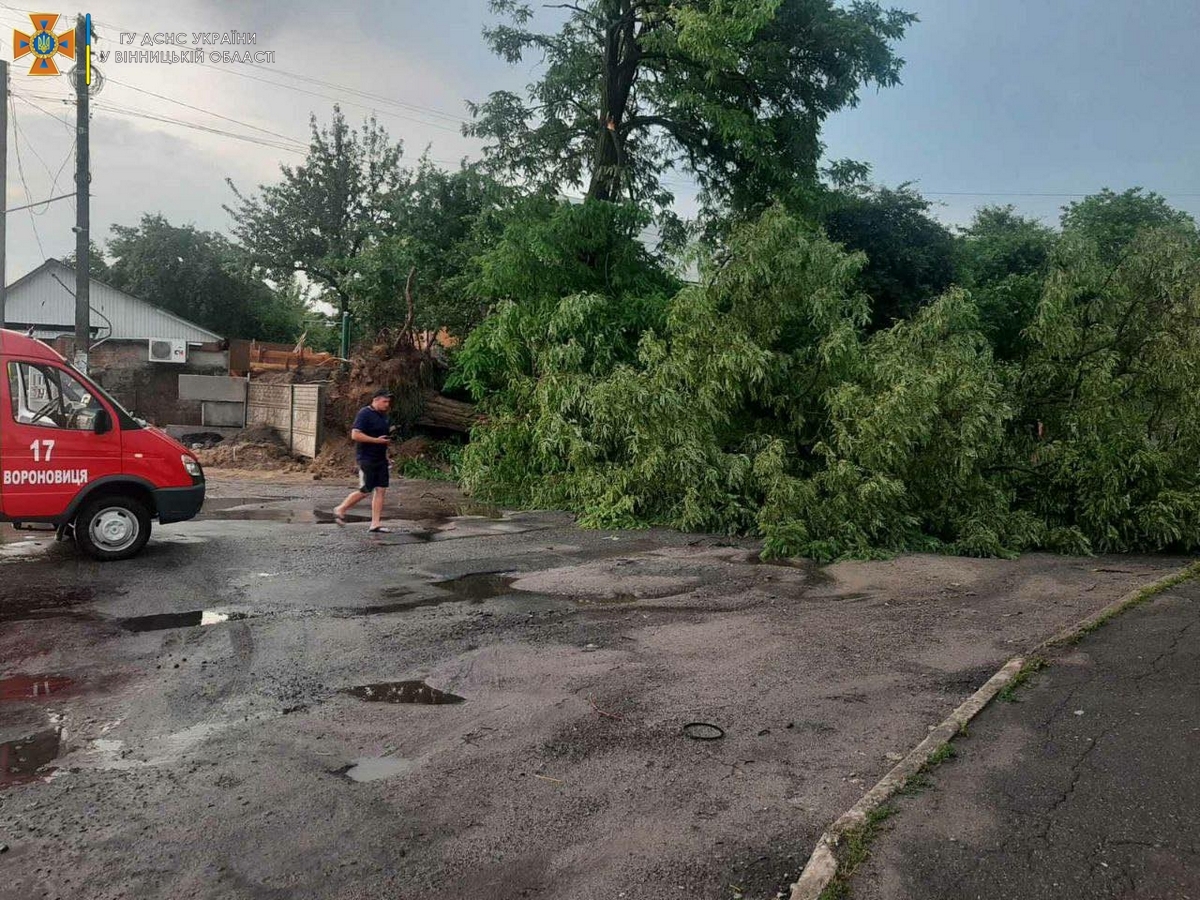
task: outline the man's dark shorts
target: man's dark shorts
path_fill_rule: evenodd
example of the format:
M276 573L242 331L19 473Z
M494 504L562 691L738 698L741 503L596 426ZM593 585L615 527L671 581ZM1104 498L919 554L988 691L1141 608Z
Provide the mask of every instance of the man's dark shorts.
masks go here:
M371 493L377 488L388 488L390 482L388 461L379 462L365 461L358 461L360 482L359 491L363 493Z

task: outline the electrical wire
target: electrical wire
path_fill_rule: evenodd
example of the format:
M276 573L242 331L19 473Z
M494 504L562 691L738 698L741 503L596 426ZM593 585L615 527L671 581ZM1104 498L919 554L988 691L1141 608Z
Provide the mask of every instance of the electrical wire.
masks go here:
M238 140L274 149L303 155L307 153L307 148L301 145L269 140L216 128L197 123L152 113L148 111L96 102L92 104L92 109L102 112L111 113L187 128L219 136Z
M188 109L206 114L243 127L258 131L291 143L302 143L295 138L230 117L217 112L193 105L181 100L131 85L108 76L107 80L108 84L115 84L146 95L178 105Z
M10 112L14 129L16 156L18 172L27 201L30 221L40 255L43 261L47 259L33 212L33 198L23 168L23 163L20 148L21 139L25 139L17 118L15 103L10 96L9 102Z
M76 129L75 125L49 111L38 106L31 101L30 97L48 100L57 100L58 98L42 95L27 95L10 91L10 96L13 96L20 100L31 108L53 119L57 122L65 127L73 133Z
M288 78L350 94L412 112L434 117L455 124L449 130L457 132L464 121L462 116L432 107L390 97L307 75L257 63L247 63L250 67ZM279 87L304 93L313 93L297 87L227 68L205 67L207 71L217 70L252 78ZM93 19L93 24L132 34L142 34L147 32L126 29L112 22ZM312 94L327 99L334 99L349 105L357 105L351 102L321 94ZM433 127L447 127L417 119L409 119ZM375 107L362 107L370 109Z

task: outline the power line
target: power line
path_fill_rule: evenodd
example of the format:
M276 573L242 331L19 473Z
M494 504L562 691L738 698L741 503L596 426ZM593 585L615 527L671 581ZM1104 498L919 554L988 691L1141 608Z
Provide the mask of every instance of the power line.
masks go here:
M237 133L167 116L155 114L147 111L108 104L94 103L93 109L191 129L219 136L226 137L274 149L304 155L308 150L300 145L292 145Z
M251 67L260 69L306 82L347 92L389 104L434 116L460 125L465 123L461 116L406 101L396 100L385 96L289 71L256 63L250 63Z
M461 133L460 129L428 121L401 113L379 109L377 105L373 106L338 97L275 81L227 67L205 66L205 71L217 71L246 78L280 88L316 97L342 105L355 107L366 110L380 116L395 118L457 134Z
M288 138L277 141L238 133L145 110L108 103L95 102L93 109L184 127L212 134L236 139L276 149L299 153L303 153L307 148L298 141ZM20 98L38 110L49 115L46 111L29 100L27 94ZM44 100L53 98L37 97Z
M108 76L107 81L112 84L116 84L134 91L153 97L245 127L254 130L279 138L292 143L302 143L294 138L271 130L224 115L220 113L193 105L181 100L131 85Z
M33 206L47 205L53 202L64 199L72 198L76 195L73 193L56 196L53 196L43 201L39 201L35 203L12 207L5 210L6 214L30 208Z
M435 117L459 125L465 123L462 116L432 107L390 97L307 75L257 63L248 63L251 67L311 84L355 95L399 108ZM141 30L128 30L112 22L95 20L95 24L134 34L145 34ZM291 85L262 79L264 83L271 84L290 90L302 90ZM438 127L445 127L418 120L412 120ZM235 71L227 68L220 71Z
M38 99L53 100L59 99L46 95L25 95L10 91L10 95L15 97L20 100L31 108L53 119L74 133L76 127L66 120L61 118L31 102L30 97L34 97Z
M9 104L14 130L16 155L19 176L28 202L27 207L33 232L41 256L44 261L46 256L32 209L34 204L29 186L25 176L20 148L21 140L25 137L19 125L16 113L16 105L10 97Z
M1075 193L1063 192L1027 192L1005 191L991 192L969 191L931 191L919 190L920 194L927 196L970 196L993 197L1035 197L1058 198L1079 198L1091 196L1097 192L1079 192ZM1156 191L1164 196L1177 197L1200 197L1200 192L1162 192Z

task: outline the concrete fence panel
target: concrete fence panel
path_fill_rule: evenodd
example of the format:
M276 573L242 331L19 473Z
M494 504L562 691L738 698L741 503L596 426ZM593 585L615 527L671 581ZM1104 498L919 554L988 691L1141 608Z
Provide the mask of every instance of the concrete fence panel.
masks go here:
M267 384L250 382L248 387L246 425L264 425L273 429L294 454L311 458L319 451L323 437L324 386L319 384L294 385Z

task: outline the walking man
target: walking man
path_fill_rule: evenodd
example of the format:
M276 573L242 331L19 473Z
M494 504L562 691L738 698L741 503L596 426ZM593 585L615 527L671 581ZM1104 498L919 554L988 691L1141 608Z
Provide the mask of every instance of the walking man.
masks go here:
M363 407L356 416L350 435L356 446L356 459L359 471L359 487L332 511L338 524L345 524L345 513L368 496L372 495L372 516L369 531L373 533L390 533L390 529L381 524L386 492L389 485L389 464L387 453L391 425L387 414L391 405L392 395L386 388L375 392L369 406Z

